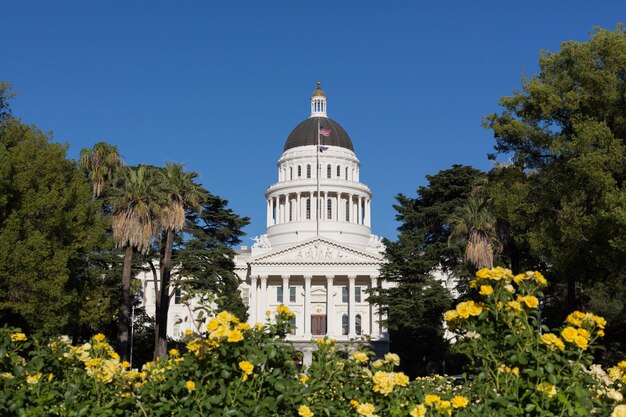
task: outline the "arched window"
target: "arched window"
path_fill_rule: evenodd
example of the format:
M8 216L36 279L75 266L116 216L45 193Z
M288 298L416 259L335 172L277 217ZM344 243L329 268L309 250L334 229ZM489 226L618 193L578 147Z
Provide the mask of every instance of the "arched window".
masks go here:
M337 168L336 173L337 171L336 176L339 177L340 177L340 168L341 168L338 164Z
M361 335L362 333L362 324L361 315L359 314L358 313L355 317L355 331L357 335Z
M329 165L331 164L327 165L327 178L331 178L331 165Z
M346 167L345 170L345 180L348 180L348 167Z
M332 219L332 201L329 197L329 199L327 199L327 218L328 220Z
M308 198L306 200L306 219L309 220L311 219L311 200L312 199Z
M343 314L342 317L342 335L348 335L349 329L349 321L348 316L347 314Z
M291 166L289 169L290 180L293 180L293 169Z
M307 178L311 178L311 165L307 165Z
M299 179L302 175L302 170L300 165L298 165L297 170L297 175Z

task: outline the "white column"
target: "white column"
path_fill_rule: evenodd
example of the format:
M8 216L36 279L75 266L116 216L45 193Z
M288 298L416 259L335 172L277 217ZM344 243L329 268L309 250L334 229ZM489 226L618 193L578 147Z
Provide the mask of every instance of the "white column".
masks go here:
M356 337L355 319L356 315L355 309L356 305L355 300L355 284L356 276L352 275L348 276L349 284L348 290L349 294L348 306L349 314L349 329L348 336L352 338L352 337Z
M322 216L322 220L328 220L327 211L327 199L328 195L326 191L322 191Z
M367 199L366 202L366 225L369 227L371 227L371 199Z
M358 224L362 224L363 220L363 213L362 211L363 207L362 205L363 197L359 196L357 199L357 205L358 203L357 210L357 217L358 215L357 222Z
M348 194L348 198L347 203L349 207L349 209L348 211L349 215L348 222L352 222L353 220L353 214L352 197L353 197L352 194Z
M289 275L283 275L281 276L282 280L282 285L283 297L282 304L286 305L286 307L289 303Z
M299 192L297 193L296 212L296 221L301 221L301 192Z
M335 214L335 221L339 222L340 202L340 194L338 191L336 195Z
M257 295L257 275L250 275L251 287L251 296L249 306L249 324L254 325L257 321L258 302Z
M270 199L267 199L266 216L266 227L269 227L271 224L271 204Z
M334 320L335 316L334 309L334 288L333 283L334 275L326 275L327 285L326 289L327 293L327 297L326 320L327 334L331 339L334 334Z
M311 192L311 220L316 220L317 218L317 205L318 207L317 197L315 192Z
M369 307L370 311L370 335L373 337L377 337L379 334L379 327L376 312L376 307L370 303ZM370 276L371 283L370 288L373 289L377 287L377 276Z
M273 197L272 199L273 207L273 216L274 220L273 224L275 225L279 223L279 217L278 202L277 197Z
M304 278L305 289L304 312L304 333L306 338L311 338L311 285L312 275L305 275Z
M268 276L266 275L262 275L264 276L260 276L261 283L260 306L260 310L258 318L259 317L263 317L263 321L264 319L266 310L268 309L267 288L267 282Z

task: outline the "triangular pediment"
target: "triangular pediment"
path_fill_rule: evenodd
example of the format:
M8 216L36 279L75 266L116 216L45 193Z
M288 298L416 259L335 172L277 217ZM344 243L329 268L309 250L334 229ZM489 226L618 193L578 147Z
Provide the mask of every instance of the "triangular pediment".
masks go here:
M281 264L295 264L308 265L315 264L319 265L326 264L364 264L362 265L380 264L383 260L382 254L374 253L370 253L356 249L347 245L324 238L315 238L298 243L291 246L260 255L248 261L250 265Z

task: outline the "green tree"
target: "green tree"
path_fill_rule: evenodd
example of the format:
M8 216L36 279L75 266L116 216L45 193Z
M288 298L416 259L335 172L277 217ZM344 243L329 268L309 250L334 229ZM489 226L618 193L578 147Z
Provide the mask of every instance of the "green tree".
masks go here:
M464 260L474 271L483 268L492 268L494 260L494 253L499 250L499 244L496 231L496 220L487 204L485 199L478 197L469 197L463 205L457 208L447 221L450 225L452 229L447 242L452 243L459 240L465 242Z
M105 189L105 184L115 178L116 172L120 169L123 164L117 147L104 142L99 142L94 145L92 149L85 148L81 150L79 161L81 167L85 170L92 185L93 195L94 199L98 198Z
M387 262L381 269L382 277L396 284L395 288L377 290L370 299L387 315L387 323L392 341L392 349L401 355L404 369L411 374L424 372L426 363L431 360L442 360L446 351L446 343L443 339L442 315L452 302L451 295L433 275L439 273L457 277L464 283L470 275L463 261L463 242L448 242L451 230L448 220L457 208L466 203L476 183L485 178L485 174L471 167L456 165L427 178L429 184L418 189L416 199L401 194L397 196L398 204L394 206L398 213L396 218L400 223L398 240L394 242L385 240Z
M540 269L557 280L549 293L550 305L556 308L567 304L568 309L592 306L597 307L596 312L606 315L614 325L624 325L626 297L626 182L626 34L621 24L613 31L596 28L588 42L563 42L558 52L542 52L539 61L540 73L522 81L522 90L500 100L503 111L485 117L485 126L493 130L496 152L510 158L511 163L492 171L490 191L495 214L509 225L512 241L520 249L527 252L528 268ZM561 294L567 294L565 304Z
M172 266L172 254L175 234L182 232L186 221L187 212L198 212L202 211L201 202L203 195L201 187L193 181L199 176L194 172L184 172L182 164L169 163L162 171L162 183L163 191L166 195L166 203L161 210L159 222L164 236L164 244L161 251L162 256L159 271L160 275L159 296L156 308L156 328L155 357L165 357L167 353L167 321L171 296L170 291L170 285Z
M89 252L102 247L104 232L104 225L91 198L89 186L76 163L66 158L66 147L52 142L52 137L5 114L0 123L0 321L21 326L29 331L41 330L49 334L74 331L77 326L96 310L82 304L93 286L84 274ZM6 103L0 98L0 113L6 108Z
M121 293L121 298L119 306L118 333L117 339L120 356L124 358L128 357L129 330L131 302L131 286L133 254L137 252L144 254L149 251L153 239L157 233L160 210L164 201L158 177L148 167L140 166L124 169L116 187L112 188L109 199L112 207L112 231L117 244L124 252Z

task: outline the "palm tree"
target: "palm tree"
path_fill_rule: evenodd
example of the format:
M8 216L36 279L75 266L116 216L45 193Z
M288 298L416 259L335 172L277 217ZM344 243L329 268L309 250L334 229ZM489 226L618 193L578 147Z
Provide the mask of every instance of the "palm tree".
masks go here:
M194 172L184 172L183 165L179 164L168 163L162 172L162 183L167 202L161 210L160 221L161 228L165 236L165 244L162 261L160 268L160 291L157 309L155 352L155 357L164 357L167 352L167 322L170 299L170 287L172 264L172 253L175 233L181 232L184 228L187 212L191 210L199 213L202 209L201 203L204 196L203 189L193 181L199 176Z
M94 145L92 149L83 148L80 153L79 163L81 167L88 172L89 179L92 185L93 193L93 198L96 199L102 194L105 185L107 181L112 179L119 168L123 165L117 147L104 142L99 142Z
M144 165L137 168L126 168L123 172L118 186L112 189L111 195L109 200L112 207L112 231L118 247L124 250L122 281L122 295L119 309L118 332L118 349L122 358L126 359L128 355L128 347L130 312L130 291L132 258L135 252L145 254L151 246L152 240L158 229L158 216L161 203L160 189L157 177Z
M485 200L477 197L469 197L466 203L462 206L457 208L447 221L452 229L448 241L449 245L456 241L463 240L468 241L465 248L464 259L467 264L476 269L489 268L493 268L493 263L494 253L499 250L499 244L496 233L496 220L486 205Z

